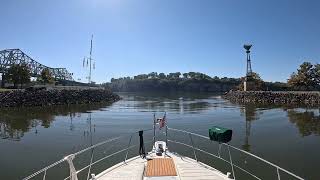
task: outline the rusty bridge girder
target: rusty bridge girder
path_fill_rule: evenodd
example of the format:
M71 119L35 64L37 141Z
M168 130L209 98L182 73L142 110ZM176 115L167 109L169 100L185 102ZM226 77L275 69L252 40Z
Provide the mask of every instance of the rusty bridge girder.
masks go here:
M0 51L0 73L6 73L7 71L12 65L17 64L25 64L29 67L30 71L30 75L33 77L39 77L41 74L42 70L48 68L52 76L56 79L61 79L66 80L73 81L72 75L74 75L72 73L68 72L66 68L52 68L44 65L38 62L30 57L22 51L19 49L6 49Z

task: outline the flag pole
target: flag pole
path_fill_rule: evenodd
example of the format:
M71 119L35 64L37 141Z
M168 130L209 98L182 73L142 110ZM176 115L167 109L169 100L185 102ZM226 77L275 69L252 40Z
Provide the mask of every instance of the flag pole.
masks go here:
M165 131L166 139L166 144L165 155L168 148L168 140L167 136L168 132L168 128L166 116L166 111L163 118L166 128L166 133Z
M154 144L155 146L155 125L156 121L155 114L154 112L153 126L153 144L154 148L155 148Z

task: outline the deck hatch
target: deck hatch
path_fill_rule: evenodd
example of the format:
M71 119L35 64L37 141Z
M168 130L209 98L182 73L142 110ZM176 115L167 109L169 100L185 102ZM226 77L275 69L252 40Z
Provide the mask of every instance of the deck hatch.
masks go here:
M155 158L157 159L150 160L147 162L146 175L147 177L158 176L177 176L177 174L174 163L172 158Z

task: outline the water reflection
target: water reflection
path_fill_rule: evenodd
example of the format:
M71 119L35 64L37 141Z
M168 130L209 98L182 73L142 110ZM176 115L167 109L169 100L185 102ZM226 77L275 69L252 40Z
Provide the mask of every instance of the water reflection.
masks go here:
M180 114L189 113L200 113L207 110L211 108L217 107L217 104L208 101L208 99L217 98L215 94L202 94L200 95L192 93L180 93L176 94L152 93L142 94L136 93L135 95L122 93L121 96L126 104L120 104L124 106L129 109L136 109L154 111L168 111L179 112Z
M318 135L320 135L320 109L318 110L311 110L303 109L305 110L294 109L291 109L287 110L288 117L290 122L294 124L298 127L300 135L301 134L304 138L304 136L308 136L313 134Z
M280 107L283 111L287 113L288 121L294 124L295 124L298 129L300 134L302 137L312 135L320 135L320 109L297 108ZM251 147L249 141L251 134L251 126L253 122L263 117L260 116L263 114L263 109L273 109L277 107L269 107L265 106L263 107L252 105L245 105L240 108L240 114L245 117L245 138L244 143L241 147L245 150L249 152Z
M289 107L280 107L283 111L287 112L287 116L289 121L290 122L296 125L296 126L299 130L299 132L302 137L312 135L320 135L320 109L297 108ZM251 146L250 145L249 140L251 133L251 126L253 122L263 117L260 116L263 114L263 110L277 108L275 107L269 107L265 106L263 107L252 105L245 105L240 108L240 114L245 117L245 132L245 140L243 145L242 146L243 150L250 151Z
M5 174L0 173L0 179L21 179L22 175L27 175L69 153L76 152L88 146L112 137L137 130L151 127L151 122L153 111L168 112L171 126L178 129L184 129L201 134L207 135L209 125L221 125L235 130L235 137L231 143L237 147L242 145L242 149L261 155L267 159L302 175L318 177L316 173L317 168L309 165L306 169L306 164L316 164L319 160L317 154L320 146L318 138L302 138L311 135L320 135L320 114L318 109L314 109L286 107L274 107L233 104L220 98L220 95L208 94L164 94L131 94L121 94L123 99L107 108L105 104L99 105L61 106L42 108L0 109L0 137L9 139L10 141L0 139L0 153L2 157L0 168L5 172L18 172ZM117 144L109 145L102 150L96 149L85 155L87 159L84 164L89 164L93 154L104 155L108 151L127 146L128 138ZM240 155L245 167L253 167L257 166L246 156ZM212 150L212 146L207 141L203 142L197 140L197 145ZM85 113L103 108L104 112ZM184 141L187 137L175 136L179 140ZM176 151L187 152L185 147ZM11 140L21 140L21 143L16 143ZM304 139L307 143L303 143L303 149L301 145ZM288 151L288 146L294 151ZM289 144L286 146L279 146L282 144ZM38 158L34 158L33 154L36 154ZM299 133L303 136L298 139ZM132 152L137 153L136 148ZM27 166L22 162L28 162ZM296 164L290 162L301 162ZM113 165L111 160L109 165Z
M250 147L251 147L249 143L249 139L251 130L251 123L256 120L259 119L259 113L257 113L257 109L256 106L250 105L244 105L240 110L240 114L245 117L245 125L246 129L245 136L245 141L243 145L242 144L242 149L247 150L245 151L250 151ZM260 113L262 113L261 111Z
M9 109L0 109L0 138L18 141L23 137L26 132L31 131L38 135L40 127L49 128L56 116L62 116L69 117L70 121L69 130L73 131L75 128L74 122L75 118L80 117L82 113L105 108L108 104L93 104L89 105L83 105L61 106L31 108ZM176 112L180 114L197 113L202 113L205 111L211 112L219 108L224 108L226 102L216 95L212 94L188 94L184 93L178 94L161 94L157 93L153 94L133 94L122 94L123 100L114 107L120 109L126 107L126 108L141 111L165 111ZM316 135L320 135L320 113L318 109L311 110L306 108L300 108L272 107L249 105L240 105L240 113L245 119L245 138L242 147L245 151L250 151L251 147L250 143L251 129L252 123L262 117L262 113L267 109L271 110L275 108L284 110L290 122L296 125L299 130L299 133L303 136ZM91 118L88 116L88 129L83 134L87 136L90 132L90 127L93 127L92 131L95 131L95 125L90 125Z
M46 107L24 108L20 108L14 109L10 108L6 109L0 109L0 137L3 139L7 139L17 141L21 140L25 133L29 131L33 131L36 135L38 132L38 126L41 126L45 128L49 128L51 124L55 119L56 116L66 116L70 118L70 125L69 129L72 131L74 128L73 119L76 117L80 117L82 113L100 109L106 107L108 104L93 104L89 105L81 105L59 106Z

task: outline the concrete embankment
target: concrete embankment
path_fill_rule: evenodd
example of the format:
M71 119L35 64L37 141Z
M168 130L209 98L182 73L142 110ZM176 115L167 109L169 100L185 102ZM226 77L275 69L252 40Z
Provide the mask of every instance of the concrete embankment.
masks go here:
M260 104L281 105L299 105L316 106L320 106L320 92L312 91L308 92L292 91L249 91L245 92L241 91L231 91L224 95L224 98L234 102L246 104L255 103Z
M110 103L118 101L120 97L108 90L98 89L77 89L79 90L71 89L68 90L64 89L52 89L48 90L44 89L32 89L30 90L17 90L0 92L0 107L19 107L23 106L27 107L34 106L42 106L57 105L80 104L87 104L105 102L110 102Z

